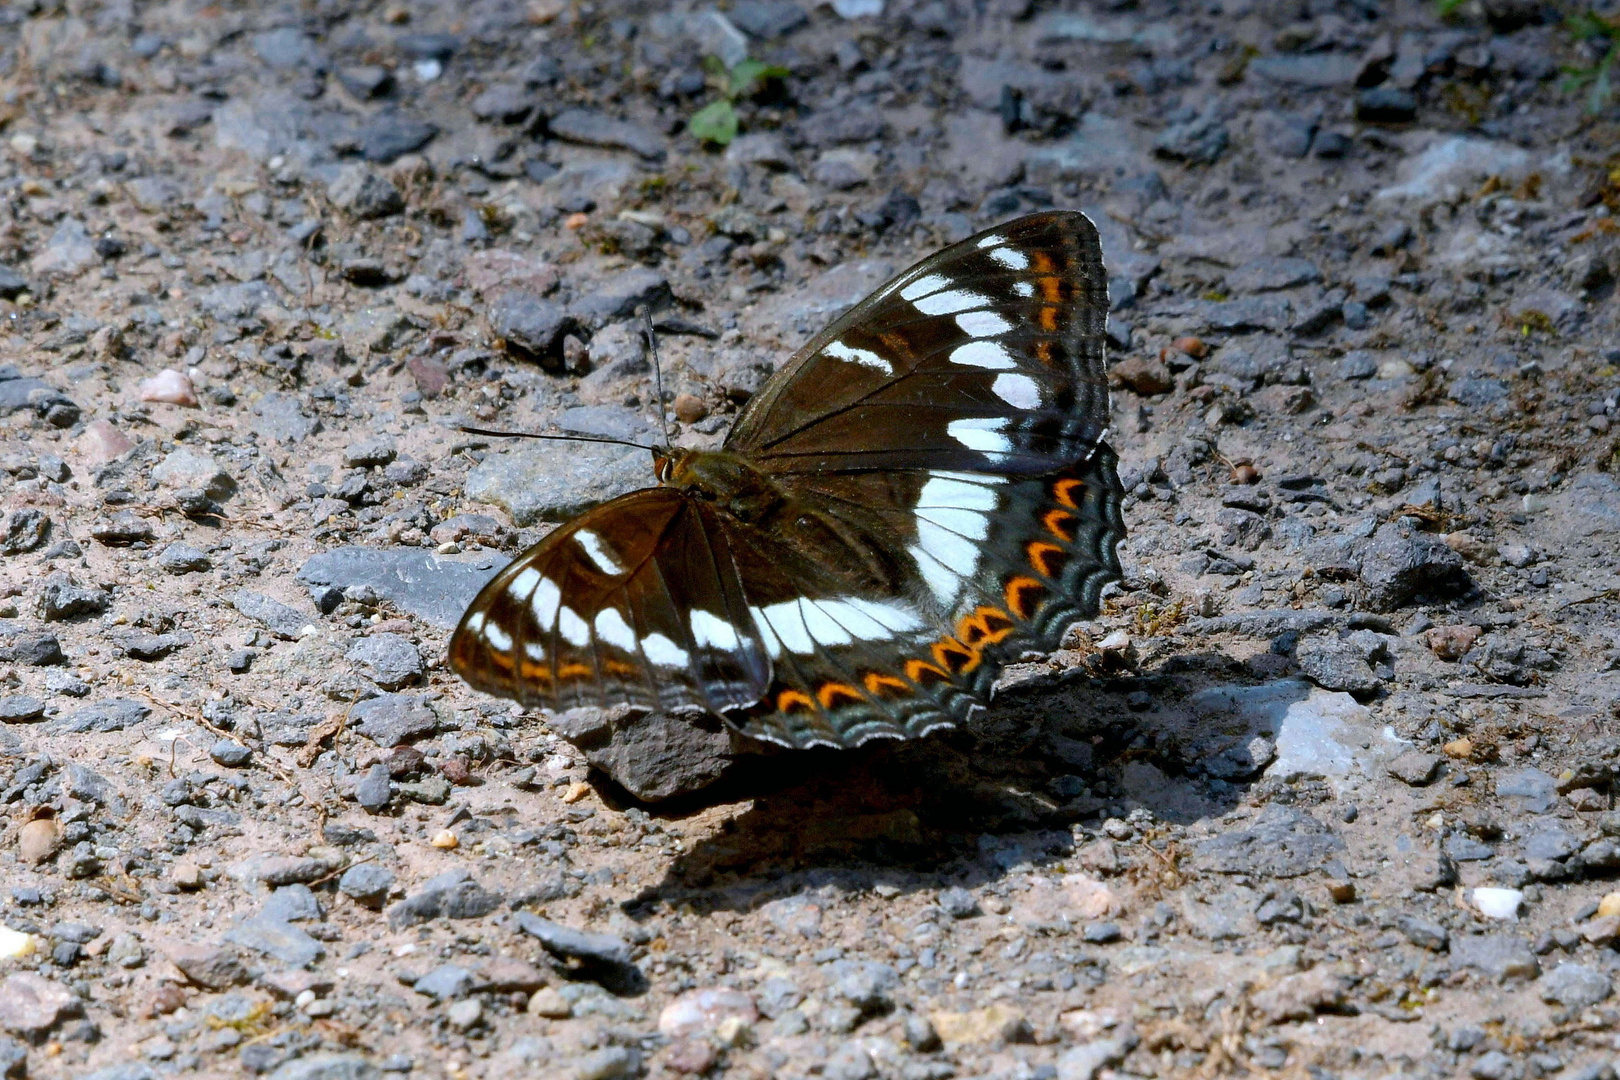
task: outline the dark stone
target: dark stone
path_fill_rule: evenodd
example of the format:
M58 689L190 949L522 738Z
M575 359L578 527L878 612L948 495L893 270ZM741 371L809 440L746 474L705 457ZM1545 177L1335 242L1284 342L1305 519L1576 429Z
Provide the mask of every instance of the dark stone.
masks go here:
M1421 594L1458 595L1473 586L1464 570L1461 556L1437 539L1395 521L1382 526L1360 547L1360 577L1363 588L1363 605L1370 611L1389 612L1402 607Z
M526 292L511 290L499 295L488 311L488 319L492 333L504 341L509 349L532 359L555 361L559 357L562 338L574 326L574 318L559 305Z
M150 714L150 706L143 702L130 699L110 699L87 706L51 723L50 728L55 733L101 733L119 731L144 721Z
M357 133L362 155L367 161L386 164L423 147L436 136L438 129L432 123L395 111L390 110L376 114L360 127Z
M1509 934L1462 935L1451 940L1451 954L1455 964L1464 967L1472 967L1499 982L1533 979L1540 973L1540 967L1535 955L1523 940Z
M54 427L68 427L79 421L81 409L63 393L40 378L23 376L11 365L0 366L0 415L9 415L23 409L32 409Z
M390 925L396 929L442 917L457 919L477 918L489 914L501 905L501 895L487 890L471 879L467 871L457 870L443 874L427 882L420 891L393 905L388 912Z
M1377 123L1403 123L1416 119L1417 99L1408 91L1393 86L1380 86L1361 90L1356 99L1356 118L1364 122Z
M808 16L801 6L791 0L738 0L730 8L727 14L732 22L740 29L751 36L764 40L768 40L784 36L807 24Z
M216 741L210 749L210 756L217 764L233 768L245 766L252 758L252 749L232 739L223 738Z
M10 633L4 639L4 644L0 644L0 660L32 666L50 666L64 664L66 660L57 637L47 632L28 631Z
M1421 917L1410 915L1398 916L1397 925L1401 931L1411 943L1434 952L1442 952L1446 950L1449 940L1449 932L1438 923Z
M26 694L0 696L0 723L25 723L37 721L43 718L46 706L42 700Z
M624 271L576 299L570 310L579 322L594 328L615 320L632 316L643 306L654 309L664 306L669 301L671 294L667 279L657 271L644 267L635 267Z
M410 640L398 634L382 633L361 638L349 650L345 657L360 668L364 674L384 689L392 691L421 680L424 668L420 651Z
M1191 164L1211 164L1219 159L1229 142L1228 129L1213 117L1205 116L1183 123L1173 124L1164 130L1154 144L1154 151L1158 156Z
M471 971L458 965L443 964L415 981L412 988L416 992L440 1001L457 1000L466 996L473 988L475 980Z
M629 945L618 937L581 931L552 922L525 910L519 910L513 917L518 929L538 939L546 950L559 958L575 961L579 966L579 974L594 981L615 992L626 993L636 992L645 985L645 980L633 962Z
M1226 286L1233 291L1253 293L1287 289L1322 281L1321 271L1315 264L1306 259L1294 257L1264 257L1244 263L1226 275Z
M195 639L191 633L185 631L172 633L156 634L147 631L135 630L118 632L109 635L112 641L131 658L145 662L150 662L163 659L179 648L192 644Z
M30 507L20 509L10 514L6 520L3 537L0 537L0 554L14 556L35 550L46 542L50 534L52 520L39 509Z
M615 119L597 110L584 108L568 108L550 119L549 128L552 136L572 142L612 149L626 149L648 158L660 158L664 154L665 140L658 134L632 122Z
M1308 873L1345 848L1343 841L1328 827L1307 813L1294 807L1273 803L1266 806L1251 828L1223 834L1201 842L1195 848L1196 855L1213 872L1274 877L1295 877Z
M240 590L232 596L231 602L238 612L264 626L277 636L287 640L296 640L306 626L316 623L316 619L269 597L246 590Z
M148 542L154 538L153 527L148 520L130 511L122 511L109 518L99 519L92 523L90 530L92 538L108 546L126 546L139 542Z
M729 728L715 718L696 714L673 715L660 713L614 715L590 709L561 718L557 730L584 753L588 761L637 798L651 803L702 789L718 780L729 769L738 746Z
M355 798L361 807L371 813L378 813L387 807L392 797L391 773L387 764L378 763L371 766L355 787Z
M392 747L433 734L438 728L439 718L432 708L418 695L387 693L356 703L350 711L350 729L384 747Z
M338 884L339 891L365 906L375 910L381 908L396 879L393 872L374 862L354 865L347 869L339 879Z

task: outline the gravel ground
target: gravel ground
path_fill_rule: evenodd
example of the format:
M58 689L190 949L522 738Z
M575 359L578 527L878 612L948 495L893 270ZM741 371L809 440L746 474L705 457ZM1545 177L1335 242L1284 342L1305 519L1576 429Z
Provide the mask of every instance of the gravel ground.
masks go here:
M1558 87L1558 65L1596 61L1532 0L1480 0L1446 21L1418 3L968 0L736 0L716 10L557 0L240 5L28 0L0 12L0 493L0 957L0 1074L7 1078L270 1074L277 1080L676 1076L1047 1079L1249 1075L1614 1078L1620 814L1611 809L1620 747L1620 333L1612 282L1620 263L1620 126ZM530 716L465 689L441 664L448 630L482 580L567 514L652 479L644 453L600 445L510 444L458 432L461 423L649 438L658 414L633 313L653 310L681 443L711 445L781 357L897 268L982 226L1049 205L1087 208L1102 230L1111 278L1115 432L1127 489L1126 579L1056 656L1012 669L978 730L846 753L763 754L699 725ZM724 149L696 141L684 121L729 98L742 133ZM761 81L717 74L749 57L786 69Z

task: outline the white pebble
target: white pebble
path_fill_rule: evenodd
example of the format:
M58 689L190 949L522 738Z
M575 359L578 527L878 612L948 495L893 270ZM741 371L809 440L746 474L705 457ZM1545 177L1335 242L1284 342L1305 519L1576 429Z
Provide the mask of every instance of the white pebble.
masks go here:
M156 375L139 383L137 389L140 401L169 403L187 407L197 407L199 403L190 379L184 373L165 368Z
M1500 919L1516 920L1524 895L1520 890L1494 887L1479 887L1474 889L1472 894L1474 905L1486 917Z

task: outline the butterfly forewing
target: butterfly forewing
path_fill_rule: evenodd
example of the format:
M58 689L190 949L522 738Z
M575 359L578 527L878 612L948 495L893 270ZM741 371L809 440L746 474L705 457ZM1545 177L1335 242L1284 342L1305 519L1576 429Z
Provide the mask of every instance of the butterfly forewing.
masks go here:
M798 352L743 413L726 444L778 473L924 467L1028 474L1049 472L1084 456L1105 434L1108 409L1102 338L1107 312L1106 283L1095 226L1078 212L1053 211L1020 219L963 241L905 271L839 319Z

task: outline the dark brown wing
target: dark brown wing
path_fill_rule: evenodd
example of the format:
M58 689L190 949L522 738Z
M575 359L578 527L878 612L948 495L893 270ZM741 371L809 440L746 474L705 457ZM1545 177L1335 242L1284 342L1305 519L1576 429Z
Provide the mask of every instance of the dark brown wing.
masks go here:
M1108 406L1103 337L1107 312L1107 291L1097 230L1079 211L1051 211L1025 217L978 234L917 263L860 303L801 349L748 406L729 435L726 448L749 457L773 475L916 468L1042 475L1084 458L1106 433Z
M708 505L666 487L637 491L594 508L548 535L489 582L466 611L450 642L451 668L478 690L553 709L628 704L668 710L695 708L717 713L759 702L769 683L773 667L750 617L728 534Z

